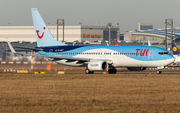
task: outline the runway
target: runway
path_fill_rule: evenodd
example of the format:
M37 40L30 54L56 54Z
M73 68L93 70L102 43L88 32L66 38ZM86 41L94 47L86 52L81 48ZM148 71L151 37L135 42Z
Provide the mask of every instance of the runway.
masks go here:
M157 74L156 72L152 72L148 71L150 72L146 71L138 72L132 72L128 71L126 72L118 72L115 74ZM64 73L69 74L85 74L85 72L79 72L81 71L77 72L79 71L69 72L68 71ZM168 74L172 75L175 74L179 74L180 76L180 72L163 72L162 70L162 74ZM94 74L103 74L103 72L94 72ZM108 74L107 72L106 74Z
M25 70L32 74L32 73L39 72L45 72L45 74L58 74L58 72L64 72L66 74L85 74L85 67L74 67L66 66L58 64L51 62L37 62L32 64L29 62L14 62L5 61L1 62L1 67L0 72L3 73L9 73L9 72L13 73L17 73L17 70ZM148 68L144 71L128 71L127 68L123 67L125 68L117 68L117 74L158 74L156 73L157 69L155 68ZM180 74L180 67L169 67L166 69L162 69L162 74L170 74L168 75L176 74ZM108 74L106 70L104 71L95 71L94 74ZM49 71L48 66L52 67L51 68Z
M161 74L157 74L156 71L137 71L131 72L133 71L129 71L119 72L119 70L116 74L120 75L124 75L125 73L125 75L132 74L148 75L153 74L160 75L164 74L169 75L180 75L180 72L176 71L169 71L169 73L166 69L164 72L163 70ZM48 71L38 70L36 71L28 71L27 75L28 74L67 74L65 75L70 74L70 75L75 74L73 75L81 74L85 74L85 72L83 71L74 70L68 71ZM105 71L101 72L103 71L99 72L101 71L97 71L93 73L95 74L99 74L106 75L104 74L113 75L115 74L107 74L109 73ZM16 69L15 71L5 70L7 71L0 71L0 73L17 73ZM88 74L86 75L90 75L92 74ZM25 74L27 73L22 73Z

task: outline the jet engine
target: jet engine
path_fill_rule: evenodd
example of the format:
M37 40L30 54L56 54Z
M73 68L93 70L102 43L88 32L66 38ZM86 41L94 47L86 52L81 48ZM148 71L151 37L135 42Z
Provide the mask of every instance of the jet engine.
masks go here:
M92 61L88 63L87 68L91 71L99 71L108 69L108 63L104 61L99 61L95 60L97 61Z
M146 67L128 67L126 68L130 71L141 71L146 70Z

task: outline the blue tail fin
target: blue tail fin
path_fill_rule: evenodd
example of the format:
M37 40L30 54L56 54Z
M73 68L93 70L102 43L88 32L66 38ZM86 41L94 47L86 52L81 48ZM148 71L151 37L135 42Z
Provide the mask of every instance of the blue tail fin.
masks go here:
M172 43L173 55L175 55L180 54L180 52L176 45L173 43Z
M51 34L43 20L38 11L37 8L31 8L32 15L34 26L36 36L37 44L38 47L52 46L56 46L67 45L65 44L60 42L54 39Z

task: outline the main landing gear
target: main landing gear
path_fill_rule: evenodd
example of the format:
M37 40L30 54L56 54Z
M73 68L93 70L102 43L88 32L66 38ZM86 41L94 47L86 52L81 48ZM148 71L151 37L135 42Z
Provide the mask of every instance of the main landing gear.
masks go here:
M86 74L94 74L94 71L89 71L91 70L87 69L85 71Z
M117 72L118 71L114 68L116 67L110 66L108 70L108 73L111 74L116 74ZM88 74L94 74L94 71L91 71L87 68L86 67L85 73Z
M116 74L117 72L117 70L115 69L108 69L108 73L111 74ZM89 71L91 70L87 69L85 71L86 74L94 74L94 71Z
M115 69L108 69L108 73L111 74L116 74L117 72L117 70Z
M110 66L108 70L108 73L111 74L116 74L117 72L118 71L114 68L116 67Z

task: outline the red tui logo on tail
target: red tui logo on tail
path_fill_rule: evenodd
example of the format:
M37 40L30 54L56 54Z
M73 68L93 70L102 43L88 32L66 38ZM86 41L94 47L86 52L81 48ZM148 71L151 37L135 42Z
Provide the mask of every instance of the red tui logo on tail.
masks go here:
M44 35L44 31L40 37L39 33L39 30L36 30L37 35L39 39L42 39ZM45 30L45 26L43 29Z

